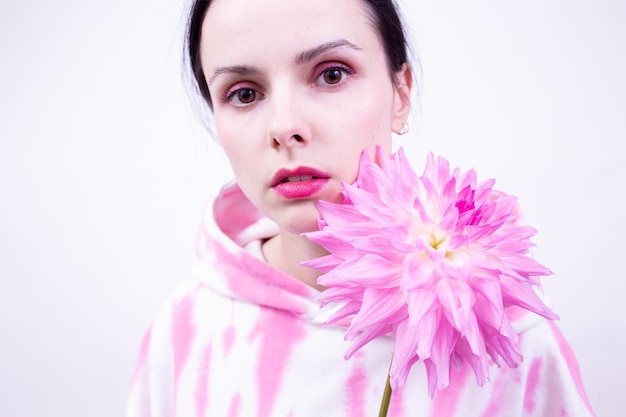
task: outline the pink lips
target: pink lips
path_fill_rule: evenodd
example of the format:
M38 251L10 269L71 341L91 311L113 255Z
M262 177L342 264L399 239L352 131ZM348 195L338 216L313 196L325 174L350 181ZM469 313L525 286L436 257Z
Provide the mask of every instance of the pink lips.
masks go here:
M294 170L280 169L274 176L272 182L272 188L281 196L288 199L294 199L309 198L313 196L322 189L329 179L329 175L325 173L309 167L300 167Z

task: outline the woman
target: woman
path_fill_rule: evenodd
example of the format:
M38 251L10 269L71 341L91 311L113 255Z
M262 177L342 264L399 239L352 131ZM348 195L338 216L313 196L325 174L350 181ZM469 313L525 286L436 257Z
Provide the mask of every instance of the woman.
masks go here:
M297 265L327 252L301 235L317 229L316 200L341 202L341 181L351 183L356 179L359 156L365 148L374 159L376 145L390 153L392 133L405 134L410 105L412 78L402 26L393 1L333 0L216 0L195 2L191 10L188 37L190 63L200 92L213 113L217 134L235 173L237 183L225 188L215 201L198 235L198 280L183 287L154 322L142 345L128 408L128 416L377 416L394 344L388 337L372 341L348 361L344 360L344 328L323 326L315 296L324 289L316 283L320 272ZM526 359L517 369L491 367L491 382L479 389L466 366L452 371L449 388L428 398L424 370L414 366L405 387L394 392L388 416L520 416L591 415L574 363L556 328L540 318L526 314L514 321Z

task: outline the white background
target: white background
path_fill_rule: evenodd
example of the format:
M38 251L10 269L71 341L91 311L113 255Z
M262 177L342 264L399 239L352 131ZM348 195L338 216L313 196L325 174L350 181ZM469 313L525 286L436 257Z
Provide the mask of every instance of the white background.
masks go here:
M0 376L0 416L122 416L134 359L144 330L170 292L189 276L195 229L205 200L229 175L223 158L189 103L181 77L180 48L184 16L182 0L32 1L0 0ZM429 149L464 169L475 168L481 178L497 177L497 187L519 197L528 223L538 228L536 257L556 273L545 281L565 333L578 356L589 397L599 416L621 416L626 345L624 264L626 158L624 152L626 113L626 3L619 0L425 1L403 1L420 63L419 87L411 133L399 140L409 151L419 171Z

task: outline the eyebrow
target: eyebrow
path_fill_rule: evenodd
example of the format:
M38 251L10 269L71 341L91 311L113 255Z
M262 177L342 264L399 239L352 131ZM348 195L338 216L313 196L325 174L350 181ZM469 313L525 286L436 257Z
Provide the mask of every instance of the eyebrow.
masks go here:
M309 62L319 56L330 50L345 47L355 50L361 50L361 48L346 39L338 39L338 40L327 42L315 47L302 52L296 56L295 63L299 65ZM234 65L232 66L226 66L217 68L208 80L206 85L210 86L219 75L226 74L234 74L243 76L247 76L259 74L260 70L256 66L242 65Z
M320 55L330 50L339 48L344 47L348 47L355 50L361 50L361 48L349 41L345 39L340 39L333 41L327 42L298 54L295 61L298 65L306 63L314 59Z
M206 84L210 86L212 83L219 75L231 73L243 76L247 76L256 74L261 73L259 69L253 66L243 65L235 65L231 66L220 67L215 70Z

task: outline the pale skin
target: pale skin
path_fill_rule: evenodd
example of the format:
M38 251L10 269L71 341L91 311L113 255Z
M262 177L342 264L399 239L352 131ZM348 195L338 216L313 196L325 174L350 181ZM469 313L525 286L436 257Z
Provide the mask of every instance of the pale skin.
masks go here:
M215 0L209 8L203 24L200 50L203 70L211 93L216 130L241 189L255 206L279 225L280 232L263 244L263 254L270 265L315 288L322 289L316 282L318 271L298 266L298 262L325 255L325 250L300 234L317 229L319 215L314 202L321 200L341 202L342 182L352 183L356 178L360 153L366 148L372 157L377 144L390 153L392 132L401 132L409 114L412 79L410 68L406 65L393 75L388 68L385 52L368 13L367 4L360 0L315 0ZM282 172L298 172L302 170L323 173L323 186L304 196L283 195L275 185Z

